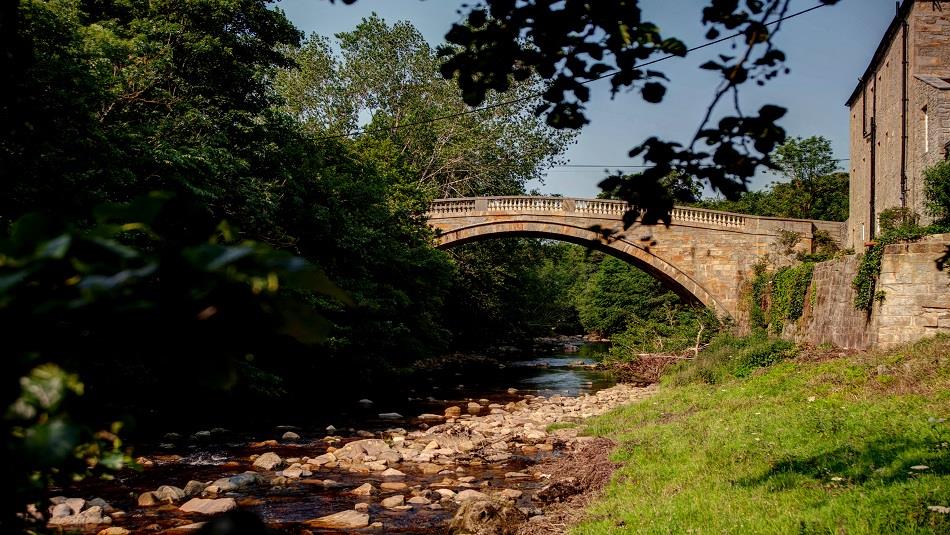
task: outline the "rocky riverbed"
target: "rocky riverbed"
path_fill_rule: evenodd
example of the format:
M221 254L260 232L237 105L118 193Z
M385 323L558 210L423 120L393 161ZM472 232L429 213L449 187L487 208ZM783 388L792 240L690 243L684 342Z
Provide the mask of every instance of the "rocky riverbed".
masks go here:
M51 525L79 528L86 532L120 535L127 532L188 533L218 513L239 509L256 513L269 525L293 533L379 530L388 533L444 533L450 524L455 532L474 532L471 523L481 519L512 527L544 512L546 504L564 498L565 487L542 470L538 462L580 449L588 440L569 425L652 394L655 389L618 385L579 397L526 395L503 404L483 399L445 408L442 414L419 414L416 428L393 427L376 433L358 431L355 437L340 437L332 426L322 438L303 439L294 431L283 432L279 438L246 443L223 454L179 456L173 453L140 458L142 473L78 488L95 496L54 496L47 512ZM381 419L401 417L383 413ZM506 531L499 527L485 533Z

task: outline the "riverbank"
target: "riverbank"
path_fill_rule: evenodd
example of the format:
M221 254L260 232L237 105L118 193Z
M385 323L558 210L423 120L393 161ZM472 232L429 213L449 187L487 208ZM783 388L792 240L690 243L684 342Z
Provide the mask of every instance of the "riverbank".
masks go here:
M950 533L950 338L942 337L888 351L853 353L805 350L794 358L750 371L741 360L756 352L738 347L723 353L719 362L695 362L692 368L703 372L670 375L656 396L591 420L584 430L588 435L609 438L618 444L613 457L621 466L599 499L589 506L572 532L584 534L617 533Z
M494 404L485 398L446 408L441 414L425 414L413 419L418 426L389 428L380 432L361 431L355 436L341 436L330 429L319 439L288 431L278 439L260 439L213 452L205 450L180 455L174 449L141 459L142 473L122 473L115 481L81 484L53 498L49 512L54 525L78 528L90 534L109 526L116 532L191 533L214 514L240 509L259 515L270 526L293 533L372 529L387 533L444 533L453 519L477 518L471 512L491 508L491 519L505 518L509 529L545 512L544 507L576 492L546 471L544 461L578 451L593 439L578 435L577 423L654 394L655 389L618 385L577 397L522 395L515 401Z

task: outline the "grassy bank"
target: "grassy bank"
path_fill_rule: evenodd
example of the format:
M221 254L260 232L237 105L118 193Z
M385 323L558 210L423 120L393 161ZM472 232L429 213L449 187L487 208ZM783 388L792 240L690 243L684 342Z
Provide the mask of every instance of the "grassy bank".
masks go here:
M578 533L950 533L950 514L932 510L928 506L950 506L950 424L942 419L950 419L950 337L942 337L892 351L844 355L807 351L786 360L792 350L782 344L763 350L766 341L717 340L701 360L668 375L663 390L655 397L590 421L587 433L609 437L621 444L613 457L623 464L600 499L590 507L588 520L574 529Z

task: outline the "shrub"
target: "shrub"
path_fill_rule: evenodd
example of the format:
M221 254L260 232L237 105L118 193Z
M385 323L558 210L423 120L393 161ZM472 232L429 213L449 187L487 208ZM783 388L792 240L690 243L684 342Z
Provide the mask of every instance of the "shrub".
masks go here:
M814 262L804 262L795 266L786 266L773 273L768 272L765 262L761 262L753 267L753 277L750 290L750 322L753 328L761 329L772 332L780 332L786 322L798 320L803 314L805 302L812 279L814 267Z
M901 229L908 229L917 227L919 224L920 215L911 209L899 207L892 207L884 210L878 215L879 223L879 227L882 233L885 233Z
M950 224L950 160L945 160L925 170L924 175L926 206L928 214L932 216L937 223Z
M797 351L796 347L792 342L770 338L763 332L744 337L738 337L730 333L718 334L702 352L693 360L682 362L672 367L663 379L666 384L681 385L694 383L717 384L731 377L745 377L757 368L771 365L795 355Z

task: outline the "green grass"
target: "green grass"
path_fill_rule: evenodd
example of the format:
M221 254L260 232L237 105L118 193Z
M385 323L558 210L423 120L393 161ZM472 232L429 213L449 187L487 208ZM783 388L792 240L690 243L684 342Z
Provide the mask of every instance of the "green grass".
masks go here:
M588 508L588 520L574 528L574 533L850 533L950 533L950 515L929 511L931 505L950 506L950 425L943 418L950 420L950 337L941 337L896 350L829 358L806 354L759 369L748 369L745 377L728 376L723 370L737 370L742 347L731 355L722 347L713 349L721 358L696 363L713 371L717 381L705 381L705 374L695 374L691 383L688 369L678 369L657 396L589 421L586 433L611 437L619 444L614 456L622 465L601 498ZM927 470L912 470L914 465L927 465Z
M546 431L550 433L551 432L561 429L569 429L578 427L578 424L574 422L556 422L551 424L546 427Z

